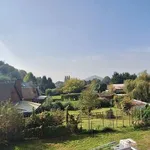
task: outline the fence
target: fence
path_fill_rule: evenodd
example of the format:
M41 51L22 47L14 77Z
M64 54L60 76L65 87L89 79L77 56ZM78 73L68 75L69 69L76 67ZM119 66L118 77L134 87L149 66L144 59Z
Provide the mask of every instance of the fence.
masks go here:
M132 111L129 113L128 114L124 112L121 110L113 110L113 112L112 116L108 116L106 111L96 112L92 112L90 116L88 117L87 115L81 114L80 113L81 117L81 123L78 125L84 129L100 129L106 127L116 128L123 127L129 127L133 126L133 122L139 121L139 120L136 116L135 118L136 114L135 116L135 111ZM75 113L74 115L76 115Z

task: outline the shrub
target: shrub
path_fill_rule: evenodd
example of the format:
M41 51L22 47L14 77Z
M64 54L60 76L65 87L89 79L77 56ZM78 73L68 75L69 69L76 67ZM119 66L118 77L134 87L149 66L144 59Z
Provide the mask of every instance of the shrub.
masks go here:
M59 93L61 92L57 89L46 89L45 95L46 94L48 96L53 96L61 94Z
M121 103L123 100L125 96L119 96L115 95L114 98L113 97L115 107L121 109Z
M8 103L2 104L0 106L0 144L5 142L8 141L8 142L11 141L21 140L23 139L22 132L22 131L24 127L24 122L23 115L20 113L18 111L9 101Z
M134 113L136 113L134 115L138 120L139 121L133 122L134 127L136 128L149 127L150 125L150 106L147 106L141 109L137 109Z
M99 103L97 105L98 108L105 108L112 107L112 105L111 100L104 99L100 99Z
M55 101L57 102L52 102L54 101L50 98L48 98L43 104L41 108L42 111L46 110L44 111L50 111L51 109L55 110L59 109L60 110L64 110L64 107L61 102Z
M65 109L68 105L68 110L75 110L75 109L72 103L71 102L67 102L63 104L63 106Z
M131 109L133 105L132 106L132 101L130 97L129 96L125 96L123 99L123 101L121 103L123 111L127 113L128 115L129 113L129 112Z
M80 93L72 93L68 94L63 94L62 96L62 100L73 100L71 101L75 100L78 100L80 95Z
M108 127L106 127L102 129L101 132L106 133L111 132L115 132L117 130L113 130L115 129Z
M25 129L23 133L24 133L24 137L27 138L52 138L66 136L70 135L71 133L69 129L66 127L61 125L59 126L51 126L45 127L41 128L43 127L38 127L29 129Z
M67 136L65 135L70 135L71 132L70 131L67 127L63 126L48 126L50 127L45 127L43 130L43 136L46 138L52 137L52 138L56 137Z
M26 128L33 128L43 126L41 127L53 126L62 125L64 120L64 115L63 111L61 111L57 110L57 111L46 112L46 111L41 113L37 115L36 114L32 115L31 116L27 121L26 126Z
M106 118L109 119L114 119L115 117L115 116L112 109L108 110L106 112Z
M78 133L79 132L78 125L79 124L81 120L80 115L76 115L78 116L76 117L73 115L69 115L69 120L67 125L70 129L72 133Z
M58 109L63 110L64 110L64 107L62 103L60 102L55 102L55 104L57 104Z

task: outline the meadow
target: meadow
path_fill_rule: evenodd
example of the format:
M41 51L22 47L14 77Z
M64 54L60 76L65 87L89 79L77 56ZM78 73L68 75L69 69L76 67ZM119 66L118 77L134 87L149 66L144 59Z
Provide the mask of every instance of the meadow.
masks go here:
M62 138L58 139L40 140L36 140L23 142L19 144L14 144L11 148L10 146L9 150L89 150L95 147L114 141L119 142L120 139L131 138L137 142L137 146L139 150L149 150L150 148L150 131L146 130L134 130L134 129L130 127L131 128L118 128L116 132L112 133L100 133L96 134L93 136L85 134L77 135L73 135L67 138L67 137Z

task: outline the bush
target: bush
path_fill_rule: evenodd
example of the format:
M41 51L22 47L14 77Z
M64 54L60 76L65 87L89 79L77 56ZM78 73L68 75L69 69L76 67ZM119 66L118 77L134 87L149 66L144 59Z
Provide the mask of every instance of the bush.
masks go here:
M115 129L108 127L106 127L102 129L101 132L106 133L111 132L115 132L117 130L113 130Z
M52 138L56 137L67 136L71 134L70 130L66 127L64 126L50 126L43 129L43 134L45 138L47 138L52 137Z
M46 94L48 96L53 96L61 94L59 93L61 92L57 89L46 89L45 95Z
M26 125L27 130L29 128L34 128L42 126L42 127L53 126L62 125L64 120L64 112L62 111L60 111L56 110L58 111L48 112L43 112L37 115L33 113L30 118L28 118Z
M64 110L64 107L61 102L55 101L57 102L52 102L54 101L50 98L48 98L43 104L41 107L41 111L50 111L51 109L55 110L59 109L60 110Z
M105 108L112 107L112 103L111 100L104 99L100 99L96 106L98 107L96 108Z
M63 104L64 110L68 105L68 110L75 110L75 109L72 103L71 102L67 102Z
M121 103L123 111L127 113L128 115L130 111L133 106L131 98L129 96L125 96L123 99L123 101Z
M12 104L8 102L9 103L1 104L0 109L0 144L5 143L7 140L7 142L14 141L22 140L23 139L22 132L22 131L24 127L24 122L23 115L20 113L18 111Z
M62 100L73 100L71 101L75 100L78 100L80 95L80 93L72 93L68 94L63 94L62 96Z
M134 113L135 113L134 116L139 120L134 122L133 123L134 127L137 128L150 127L150 106L145 106L145 107L140 110L141 109L137 109Z
M24 133L24 137L27 138L52 138L66 136L70 135L71 133L69 129L66 127L61 125L59 126L51 126L45 127L41 128L43 127L38 127L29 129L25 129L23 133Z
M112 109L108 110L106 112L106 118L109 119L114 119L115 117L115 116Z

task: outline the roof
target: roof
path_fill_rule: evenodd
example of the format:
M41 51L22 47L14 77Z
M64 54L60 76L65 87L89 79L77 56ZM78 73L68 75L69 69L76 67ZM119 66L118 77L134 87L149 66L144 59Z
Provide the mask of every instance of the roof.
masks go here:
M24 99L31 99L31 100L37 97L38 97L38 93L36 88L31 88L27 87L29 88L22 88L22 94Z
M148 103L138 100L134 99L132 101L132 105L137 106L141 106L149 104Z
M48 97L46 96L39 96L35 99L40 100L44 100Z
M14 87L14 82L0 82L0 101L4 101L10 99L11 97L11 93Z
M113 88L116 89L123 89L124 88L124 84L113 84Z
M33 111L33 107L35 111L38 107L39 109L39 107L41 104L33 102L27 101L19 101L21 102L17 102L15 105L16 108L21 112L25 113L26 112L30 113Z

